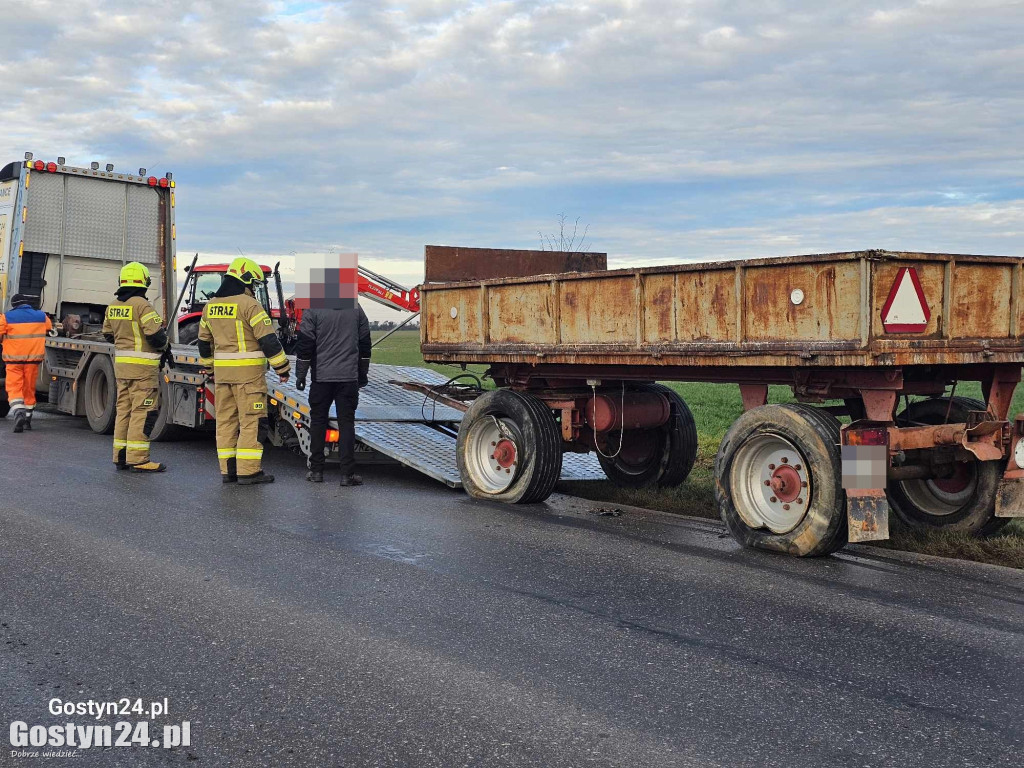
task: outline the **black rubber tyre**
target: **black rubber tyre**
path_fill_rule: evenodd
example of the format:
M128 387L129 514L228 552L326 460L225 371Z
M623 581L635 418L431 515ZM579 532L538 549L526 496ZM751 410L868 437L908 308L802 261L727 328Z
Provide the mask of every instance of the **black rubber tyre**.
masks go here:
M150 436L151 441L160 442L166 442L181 439L189 432L185 427L169 423L170 408L169 389L168 384L161 379L160 386L158 416Z
M722 519L735 539L744 546L786 553L802 557L824 556L841 549L847 542L846 496L841 484L840 423L828 412L802 404L764 405L746 412L733 423L722 442L715 461L716 499ZM796 523L788 530L774 532L766 525L755 526L745 521L758 517L744 499L753 498L752 488L761 484L760 474L756 481L742 479L747 457L759 455L753 447L780 441L796 450L797 457L790 460L794 469L801 469L808 479L807 497L802 514L789 513ZM744 505L744 514L737 508ZM782 452L792 454L788 448Z
M199 325L199 318L178 326L178 343L182 345L190 345L195 343L198 339Z
M457 462L464 489L471 497L512 503L534 503L544 501L551 493L561 474L562 462L562 441L558 425L552 412L541 400L529 394L504 389L486 392L476 399L463 416L457 442ZM501 473L491 474L486 469L488 444L494 445L493 441L486 440L486 434L496 418L509 435L499 432L497 439L504 437L514 444L516 461L506 472L511 481L503 486L506 480Z
M87 420L92 430L99 434L113 434L116 415L116 382L113 365L109 357L101 355L95 355L86 373L84 399Z
M1005 461L976 461L971 464L963 464L966 470L958 479L965 487L961 490L942 489L932 480L915 480L890 483L887 492L890 505L903 524L917 530L952 530L989 536L1010 523L1011 518L995 518L994 513L995 501L999 483L1005 468ZM902 426L966 422L968 411L986 411L986 403L972 398L954 397L951 405L949 398L935 398L913 403L897 416L896 424Z
M634 390L654 392L664 395L669 401L671 412L669 420L663 427L642 431L630 430L626 431L626 439L651 440L645 461L634 465L624 461L621 455L614 458L608 458L598 453L598 459L608 479L615 485L622 488L675 487L682 484L688 476L695 462L698 446L696 425L692 413L682 398L671 388L658 384L635 385ZM608 444L613 452L618 449L618 433L609 436Z

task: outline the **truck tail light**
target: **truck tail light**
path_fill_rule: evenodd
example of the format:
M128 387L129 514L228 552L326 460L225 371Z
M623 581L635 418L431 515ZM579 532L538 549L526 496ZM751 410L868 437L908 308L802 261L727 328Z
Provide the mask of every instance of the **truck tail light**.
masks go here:
M148 177L147 182L149 186L153 187L157 186L158 181L156 177L152 176Z
M161 188L167 188L169 185L169 181L165 178L161 178L158 183Z
M51 162L46 165L46 170L51 173L56 172L57 168L56 164L52 162Z
M40 171L45 170L45 163L41 160L36 160L33 166L35 170Z
M331 429L326 430L326 442L331 443L335 443L339 442L340 436L339 430Z

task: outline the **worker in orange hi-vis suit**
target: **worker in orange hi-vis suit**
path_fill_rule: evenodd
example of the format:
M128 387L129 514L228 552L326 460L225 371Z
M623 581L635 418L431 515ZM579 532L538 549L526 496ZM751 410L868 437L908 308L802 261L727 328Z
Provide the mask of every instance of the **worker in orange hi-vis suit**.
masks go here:
M16 294L12 298L12 309L5 314L0 314L0 341L3 347L3 359L6 370L6 389L14 423L14 433L22 433L25 429L32 430L32 416L36 400L35 388L40 365L44 359L45 339L52 327L49 317L33 305L40 297Z

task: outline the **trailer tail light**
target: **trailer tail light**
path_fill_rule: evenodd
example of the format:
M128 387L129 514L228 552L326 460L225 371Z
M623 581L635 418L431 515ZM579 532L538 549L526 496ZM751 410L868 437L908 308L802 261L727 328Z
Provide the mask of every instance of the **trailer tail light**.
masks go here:
M57 167L56 163L51 162L46 165L46 169L47 171L52 173L56 172L57 168Z
M886 488L889 463L889 434L888 425L861 421L862 426L858 426L858 422L842 428L841 437L842 487L847 490L862 491L880 491Z
M883 446L888 444L888 429L884 427L856 428L851 427L844 430L844 444L849 445L874 446Z
M169 180L165 178L161 178L158 183L161 188L167 188L169 185Z
M156 177L155 176L152 176L148 177L147 182L149 186L153 187L157 186L158 181Z
M45 169L45 164L42 160L37 160L33 166L36 171L41 171Z
M340 438L340 434L339 430L331 429L326 430L326 442L331 443L335 443L339 442Z

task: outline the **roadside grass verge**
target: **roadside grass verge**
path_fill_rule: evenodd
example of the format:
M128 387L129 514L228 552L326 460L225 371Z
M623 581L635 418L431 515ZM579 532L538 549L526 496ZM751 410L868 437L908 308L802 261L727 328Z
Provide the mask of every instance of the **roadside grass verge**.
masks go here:
M719 518L714 499L713 464L720 443L730 425L742 412L742 403L737 385L665 382L682 396L693 413L698 429L698 454L693 471L685 483L675 489L621 489L606 481L559 483L558 491L590 499L714 519ZM979 538L953 532L915 532L904 527L893 515L890 521L891 540L873 543L881 547L1014 567L1024 569L1024 519L1014 521L996 536ZM461 370L456 366L425 364L420 353L418 331L399 331L374 350L374 362L432 368L449 376L456 376ZM769 403L794 402L790 388L772 385L769 389ZM980 385L966 383L957 387L957 395L981 398ZM1024 411L1024 387L1019 387L1011 409L1011 415ZM469 366L478 375L485 371L485 366ZM382 332L374 332L377 339Z

